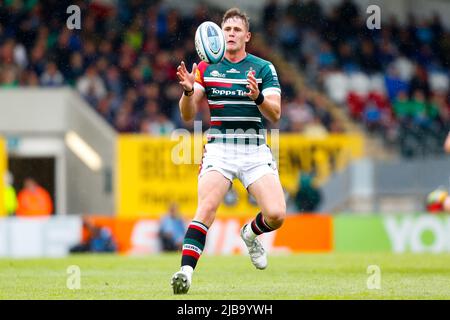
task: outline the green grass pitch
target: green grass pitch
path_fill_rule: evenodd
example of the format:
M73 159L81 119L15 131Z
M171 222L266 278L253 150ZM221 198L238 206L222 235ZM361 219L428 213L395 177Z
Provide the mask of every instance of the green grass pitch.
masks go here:
M450 299L450 254L428 255L410 254L399 255L383 253L371 254L364 253L305 254L269 256L269 266L265 271L257 270L252 266L248 256L202 256L198 264L189 293L181 296L173 295L170 285L170 279L173 273L179 269L180 254L164 254L141 257L131 257L111 255L77 255L59 259L0 259L0 299L162 299L238 300L281 299L286 300L309 299ZM378 265L381 271L381 289L368 289L367 281L370 276L367 272L368 265ZM68 279L71 275L67 273L67 268L72 265L79 266L81 273L81 287L77 290L70 290L67 286Z

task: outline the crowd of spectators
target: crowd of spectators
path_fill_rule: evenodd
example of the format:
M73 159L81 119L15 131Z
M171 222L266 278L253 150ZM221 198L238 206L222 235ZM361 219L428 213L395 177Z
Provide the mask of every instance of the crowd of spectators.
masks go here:
M383 20L380 29L369 29L365 23L369 15L351 0L344 0L334 6L324 7L316 0L291 0L285 3L275 0L267 0L263 13L263 30L271 43L277 44L283 53L285 58L299 66L303 72L308 85L322 90L337 103L344 107L351 117L362 124L368 131L384 138L386 142L395 147L400 146L401 153L405 156L443 152L441 147L449 128L450 120L449 77L450 49L450 32L443 25L440 17L437 13L431 18L416 17L410 13L405 24L401 24L395 15Z
M164 135L176 128L193 128L193 124L182 122L179 115L178 102L181 92L176 76L176 67L183 59L189 65L199 60L195 51L193 39L196 27L205 20L220 22L222 12L213 10L201 4L189 15L185 15L160 0L146 1L142 0L107 2L93 1L21 0L0 0L0 88L71 86L80 92L84 99L119 132L139 132L154 135ZM309 87L321 89L333 100L346 108L350 116L364 125L368 131L382 136L388 143L399 144L404 155L439 151L450 123L449 92L450 32L444 28L438 15L430 19L419 19L410 14L406 24L400 24L394 16L383 21L381 29L369 30L366 26L366 15L350 0L344 0L325 11L318 0L291 0L284 4L276 0L267 0L261 15L261 24L252 26L253 33L262 32L267 43L280 48L286 60L299 64ZM278 127L282 130L317 135L343 131L342 125L329 111L323 96L311 94L308 89L298 92L290 76L281 74L280 79L283 92L283 115ZM70 30L65 24L68 18L67 7L74 4L81 8L81 29ZM196 120L202 120L204 131L209 127L209 108L203 103ZM265 57L266 52L250 43L249 52Z
M145 1L141 0L119 1L114 5L106 5L100 2L43 0L39 1L0 1L0 42L0 87L50 87L71 86L77 89L87 102L120 133L139 132L154 135L165 135L177 128L193 129L193 123L182 122L179 115L178 102L182 92L176 77L176 68L183 59L189 66L199 61L193 42L196 27L203 21L210 20L220 23L222 12L213 10L201 4L189 15L183 15L176 9L170 8L162 1ZM292 106L281 123L276 125L284 131L302 131L306 122L324 132L342 129L324 106L324 102L319 99L305 101L306 93L299 94L294 88L293 80L280 76L284 103ZM81 29L71 30L65 25L70 15L66 12L68 5L77 4L81 10ZM204 131L209 127L209 107L204 103L196 119L202 121ZM250 52L264 57L264 52L256 48L249 48Z

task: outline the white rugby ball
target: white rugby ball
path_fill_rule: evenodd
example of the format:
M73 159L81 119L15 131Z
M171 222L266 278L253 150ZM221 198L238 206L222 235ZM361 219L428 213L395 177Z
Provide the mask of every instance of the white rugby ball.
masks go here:
M210 21L206 21L199 25L196 31L195 38L195 47L198 55L200 59L210 64L214 64L218 63L223 59L226 49L226 44L224 35L221 28L215 23Z

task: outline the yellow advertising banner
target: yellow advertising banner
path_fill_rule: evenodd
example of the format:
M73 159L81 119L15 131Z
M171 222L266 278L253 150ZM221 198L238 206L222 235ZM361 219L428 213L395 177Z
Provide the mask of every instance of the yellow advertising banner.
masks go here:
M130 217L154 217L166 212L170 203L174 202L178 204L181 211L188 213L195 211L197 196L196 186L197 182L198 164L179 163L172 160L172 155L176 150L178 141L172 141L166 137L152 137L140 135L123 135L118 138L118 160L116 193L117 201L116 206L119 216Z
M172 140L168 137L152 137L145 135L121 135L118 139L117 156L116 207L119 216L132 218L153 217L158 217L165 213L172 202L177 203L182 214L189 217L194 216L197 205L197 180L203 149L203 136L178 136ZM306 138L297 134L283 134L275 139L270 137L268 141L278 165L281 182L286 191L292 194L298 190L299 173L303 172L313 173L318 184L324 183L332 171L343 169L351 159L361 158L363 151L363 138L358 135L331 135L325 139ZM217 213L218 217L238 216L247 217L254 216L260 209L250 200L247 191L240 182L235 180L233 184L233 189L237 197L236 201L230 200L228 204L222 203Z
M319 185L323 184L328 178L332 172L344 169L351 160L361 158L363 154L364 146L363 136L354 134L350 135L330 135L325 139L304 137L298 134L284 134L279 137L278 158L278 167L281 181L284 188L290 192L295 192L298 187L299 174L302 172L314 174L315 182ZM277 152L272 143L272 153ZM269 144L271 143L269 138Z
M6 215L5 200L6 199L5 192L5 187L4 183L5 183L6 168L7 164L6 147L5 141L1 136L0 139L0 217L1 217Z

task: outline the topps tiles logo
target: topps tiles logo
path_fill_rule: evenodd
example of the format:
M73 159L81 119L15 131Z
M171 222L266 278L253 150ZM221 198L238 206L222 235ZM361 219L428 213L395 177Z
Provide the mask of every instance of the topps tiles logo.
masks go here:
M244 90L228 90L213 88L211 88L212 92L212 94L224 96L245 96L246 91Z

